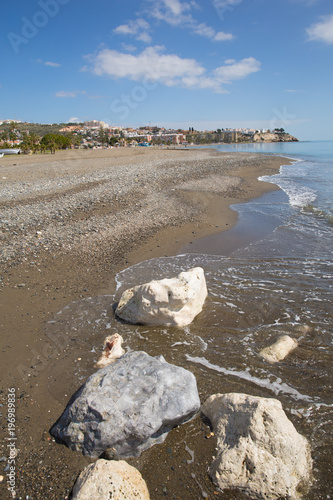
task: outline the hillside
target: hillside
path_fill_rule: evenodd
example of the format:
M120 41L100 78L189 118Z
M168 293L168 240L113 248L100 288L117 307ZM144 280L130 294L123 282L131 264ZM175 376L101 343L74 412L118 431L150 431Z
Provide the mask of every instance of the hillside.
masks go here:
M258 133L254 134L253 138L253 142L298 142L297 138L287 133L275 133L267 132L265 133Z

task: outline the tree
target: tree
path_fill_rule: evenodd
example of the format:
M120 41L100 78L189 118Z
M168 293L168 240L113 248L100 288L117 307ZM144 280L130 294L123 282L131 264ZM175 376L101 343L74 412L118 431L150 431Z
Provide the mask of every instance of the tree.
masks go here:
M99 142L103 145L107 144L108 140L108 135L106 131L104 130L102 126L101 126L97 137Z
M23 135L23 140L20 145L20 148L23 153L29 153L31 150L33 145L30 137L28 134L24 132L22 135Z
M28 138L29 136L32 151L34 152L32 153L37 153L38 149L39 151L40 136L34 132L30 132Z
M113 136L111 136L109 140L109 144L110 146L114 146L117 142L118 144L118 138Z
M55 153L55 151L58 147L56 140L57 139L57 135L52 133L49 133L44 135L40 142L42 148L41 149L45 151L46 150L50 150L51 153Z
M5 130L0 136L0 141L3 142L7 142L9 140L9 136L7 132Z

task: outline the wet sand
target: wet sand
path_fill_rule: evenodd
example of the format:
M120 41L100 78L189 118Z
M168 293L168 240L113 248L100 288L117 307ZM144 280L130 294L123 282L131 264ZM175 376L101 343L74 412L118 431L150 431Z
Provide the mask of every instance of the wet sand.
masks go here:
M164 255L174 255L189 242L232 228L237 221L237 214L228 207L233 204L241 203L277 188L271 184L257 181L258 176L274 174L288 160L264 155L238 153L226 154L208 150L128 148L108 150L59 152L55 155L5 157L0 162L2 235L1 310L1 401L2 405L0 467L0 498L9 498L6 481L8 425L6 421L8 388L14 390L16 398L16 497L21 498L63 499L68 497L77 475L91 460L54 442L48 431L63 411L70 397L78 387L78 381L70 376L74 362L78 366L86 360L81 346L69 339L65 349L46 334L45 327L55 314L72 301L99 295L111 295L115 289L114 277L117 271L143 260ZM205 438L210 429L199 417L172 431L164 444L153 447L140 457L129 461L139 469L146 480L153 500L167 497L185 499L202 498L202 488L213 498L243 498L240 494L217 492L206 473L214 451L214 440ZM194 451L196 459L194 464L186 447ZM85 371L94 372L94 366L84 366Z

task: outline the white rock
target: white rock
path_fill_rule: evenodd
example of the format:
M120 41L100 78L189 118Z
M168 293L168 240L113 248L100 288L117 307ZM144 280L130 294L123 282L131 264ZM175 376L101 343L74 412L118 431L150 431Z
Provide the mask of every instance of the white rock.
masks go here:
M150 496L146 484L138 470L131 466L126 461L110 461L101 459L87 466L79 476L73 488L72 495L72 500L108 500L112 498L119 500L149 500Z
M104 350L101 356L97 362L96 365L97 368L101 368L115 361L125 354L125 350L121 346L123 339L119 334L116 333L112 335L105 338L104 343Z
M130 323L137 324L174 326L185 326L192 322L195 316L199 314L202 310L203 305L207 296L207 288L203 269L199 267L180 273L177 278L165 279L143 284L127 290L123 293L116 310L116 315L120 318Z
M281 335L275 343L261 350L259 354L270 363L274 363L282 360L292 351L298 346L298 342L294 339L287 335Z
M275 399L257 397L241 394L230 393L212 395L205 403L201 409L211 422L217 439L217 455L209 469L209 473L215 483L222 489L238 488L252 499L274 499L281 498L295 499L300 498L302 487L304 491L311 477L311 464L310 447L305 437L301 436L287 417L280 402Z

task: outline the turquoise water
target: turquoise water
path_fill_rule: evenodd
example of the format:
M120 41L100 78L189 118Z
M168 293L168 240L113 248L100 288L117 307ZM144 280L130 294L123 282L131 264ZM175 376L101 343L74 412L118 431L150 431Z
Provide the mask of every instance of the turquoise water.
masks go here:
M93 297L71 304L58 313L56 321L49 323L49 335L53 337L65 330L82 342L83 352L89 344L91 363L96 360L101 349L101 339L108 333L122 333L125 350L143 350L152 355L163 354L168 361L191 370L196 376L202 402L213 393L239 392L278 399L298 431L309 439L312 449L314 480L306 500L329 499L333 489L333 389L333 333L332 329L333 243L333 142L298 143L246 145L224 145L216 148L225 151L252 151L285 156L294 160L292 165L282 166L279 174L262 179L278 184L283 190L270 193L248 203L234 206L239 213L239 223L234 230L240 235L239 244L228 249L231 231L222 233L214 246L214 254L207 253L204 248L176 256L152 259L123 270L116 276L117 290L114 296ZM164 277L171 277L194 266L200 266L204 268L209 294L202 313L186 328L154 327L120 324L114 318L111 305L118 300L123 290L137 284ZM298 348L281 362L269 365L259 354L260 350L271 343L284 332L298 340ZM77 362L73 379L86 380L87 373L79 369ZM251 228L259 226L262 230L251 236ZM220 498L230 498L226 492ZM57 391L53 382L50 390Z

